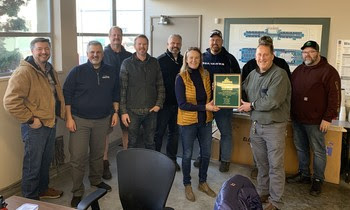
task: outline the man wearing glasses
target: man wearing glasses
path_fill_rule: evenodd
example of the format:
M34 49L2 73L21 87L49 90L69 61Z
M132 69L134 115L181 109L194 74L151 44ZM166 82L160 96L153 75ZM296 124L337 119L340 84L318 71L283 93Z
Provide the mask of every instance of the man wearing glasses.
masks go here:
M319 46L315 41L307 41L301 48L304 62L296 68L292 74L291 82L292 84L292 105L291 109L293 124L293 135L299 161L299 171L297 174L287 178L287 182L292 183L298 183L311 184L311 176L309 168L310 162L310 147L313 151L313 173L310 194L314 196L319 196L321 192L321 188L324 178L324 174L326 163L326 158L325 135L333 119L337 117L340 105L341 96L340 91L341 88L339 75L336 69L328 63L326 58L320 55Z

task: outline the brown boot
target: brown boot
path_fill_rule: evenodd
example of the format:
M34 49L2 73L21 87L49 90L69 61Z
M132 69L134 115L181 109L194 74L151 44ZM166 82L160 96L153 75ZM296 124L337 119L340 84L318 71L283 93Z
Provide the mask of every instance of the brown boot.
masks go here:
M216 198L214 197L216 197L216 193L211 189L210 188L206 182L202 182L204 183L199 183L198 187L198 191L199 190L207 194L208 196Z
M103 160L103 173L102 178L106 180L110 180L112 177L112 175L110 171L109 166L110 165L108 160Z
M191 185L185 185L185 193L186 199L187 199L192 202L196 201L195 200L195 197L193 192L192 189Z

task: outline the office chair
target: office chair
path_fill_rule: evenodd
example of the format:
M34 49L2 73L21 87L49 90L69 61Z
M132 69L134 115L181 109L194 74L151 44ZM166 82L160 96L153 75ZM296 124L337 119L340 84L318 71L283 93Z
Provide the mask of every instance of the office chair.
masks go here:
M131 148L133 149L122 150L117 153L117 169L119 193L120 200L124 210L156 210L173 209L165 206L166 202L175 177L175 165L173 161L165 155L159 152L151 150L139 148Z
M87 196L81 201L79 203L77 207L78 210L85 210L89 208L91 205L91 209L94 210L100 210L100 209L99 205L98 200L102 197L107 193L107 190L106 189L98 188L97 190L91 193Z

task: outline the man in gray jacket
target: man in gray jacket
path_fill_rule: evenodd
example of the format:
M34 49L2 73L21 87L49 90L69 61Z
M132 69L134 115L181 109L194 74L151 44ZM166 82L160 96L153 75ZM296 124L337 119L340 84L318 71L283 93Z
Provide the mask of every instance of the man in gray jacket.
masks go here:
M136 142L141 125L142 125L145 131L144 140L145 147L149 149L155 149L154 136L156 128L157 117L157 113L162 107L165 97L165 93L162 75L159 64L156 58L152 57L147 53L148 47L148 38L144 35L138 35L134 41L134 47L136 51L132 56L123 61L121 68L120 75L121 88L120 93L120 110L122 117L122 121L125 126L128 127L129 137L128 148L133 148L136 146Z
M252 72L248 76L242 86L247 96L246 102L242 100L242 104L238 110L241 111L250 112L252 121L250 133L250 137L253 154L257 164L258 170L257 183L257 190L261 198L261 202L268 202L264 209L279 209L283 207L282 197L284 190L285 175L284 168L285 136L286 127L290 112L291 86L286 71L280 68L273 63L273 45L268 43L259 43L256 52L256 59L258 67Z

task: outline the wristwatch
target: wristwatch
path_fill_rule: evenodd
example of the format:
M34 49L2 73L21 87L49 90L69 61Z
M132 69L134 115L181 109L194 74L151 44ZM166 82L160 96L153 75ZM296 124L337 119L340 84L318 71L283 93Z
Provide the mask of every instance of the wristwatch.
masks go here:
M254 107L254 102L251 102L250 106L251 110L252 110L256 109Z

